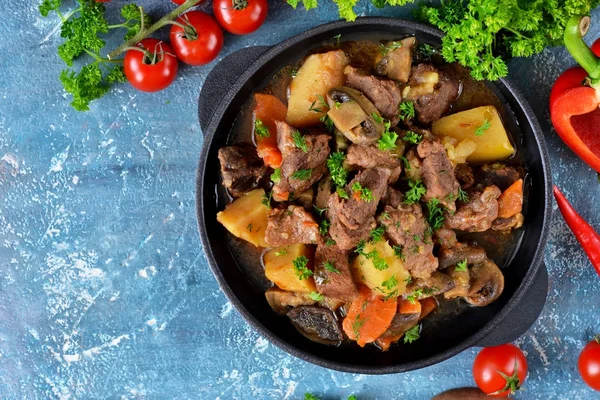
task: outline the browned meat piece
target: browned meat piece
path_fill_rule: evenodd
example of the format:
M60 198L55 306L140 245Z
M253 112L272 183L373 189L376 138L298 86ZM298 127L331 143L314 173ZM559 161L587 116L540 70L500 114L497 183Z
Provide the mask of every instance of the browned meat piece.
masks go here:
M349 251L340 250L335 246L331 246L319 245L316 249L314 278L318 292L329 298L338 299L347 302L352 302L358 293L356 285L353 281L349 266Z
M275 287L268 289L265 294L268 303L276 313L283 314L287 314L289 308L304 305L313 305L318 303L310 297L307 293L298 293L286 291Z
M407 152L406 157L409 166L404 166L406 176L411 180L416 181L422 179L422 160L418 157L416 148L412 148Z
M327 208L327 204L332 192L333 187L333 183L330 176L325 177L327 178L322 179L319 183L316 196L315 197L315 207L320 208L318 209L323 209Z
M513 229L517 229L523 226L524 218L523 214L520 213L508 218L498 218L493 222L492 226L492 230L499 231L505 231Z
M391 126L397 126L399 119L399 105L402 99L401 92L398 86L394 81L375 77L364 70L355 68L351 66L347 66L344 70L347 86L360 91L372 102L384 118L391 121Z
M452 230L445 227L443 227L435 232L435 237L437 242L441 247L445 249L447 248L451 248L456 245L457 241L456 233Z
M504 288L504 276L496 264L491 260L486 258L482 263L476 264L469 268L470 280L469 296L463 298L469 303L475 306L487 306L501 296Z
M268 220L265 235L265 239L266 243L272 246L278 246L303 243L306 244L315 244L320 240L319 227L311 214L306 211L303 207L291 205L286 209L273 209L268 212Z
M345 189L349 196L348 200L340 198L337 192L329 198L327 215L331 225L329 232L332 238L340 249L349 250L355 247L359 241L366 238L374 223L374 215L380 200L385 194L389 177L389 170L380 168L373 168L362 171L349 183ZM360 192L351 188L356 185L368 190L372 199L361 197ZM363 194L367 193L363 189Z
M330 152L329 143L330 138L327 134L313 135L305 135L304 140L306 144L306 152L295 145L293 139L294 128L284 122L277 121L278 146L282 153L283 157L283 161L281 167L281 180L273 186L273 198L277 201L284 201L288 199L290 194L300 194L309 188L320 179L326 170L326 160Z
M480 172L482 184L486 186L493 185L497 186L502 191L506 190L511 185L524 176L524 172L517 168L501 163L494 163L494 164L482 166Z
M386 150L381 150L375 145L368 145L370 146L352 144L348 150L346 161L351 168L363 168L363 169L379 167L387 169L390 171L390 177L387 183L395 183L398 179L402 171L401 159L396 154Z
M395 189L391 187L388 187L388 188L385 200L385 204L393 208L397 208L398 207L403 203L404 199L404 195L400 191Z
M375 70L379 75L383 75L400 82L405 83L408 81L410 74L413 57L412 56L413 50L416 43L416 37L409 37L400 41L401 46L393 50L389 51L385 55L381 55L381 59L376 58L376 63ZM390 42L386 45L389 46Z
M409 205L401 203L394 207L388 205L384 208L384 212L379 216L378 220L385 228L388 236L392 244L396 246L400 246L405 260L405 266L410 272L412 276L425 279L429 278L432 272L436 270L438 266L438 260L433 254L433 244L430 235L430 229L426 222L420 204L413 204Z
M474 246L463 243L456 243L453 247L440 249L439 256L439 268L444 269L453 266L462 261L466 260L469 265L482 262L487 257L484 249L478 246Z
M452 212L456 209L455 200L458 195L458 191L460 186L454 174L454 168L448 157L444 147L438 139L425 139L418 145L417 150L419 157L423 159L422 166L423 181L427 189L427 191L424 197L428 201L434 198L438 199L443 206L448 210Z
M458 164L455 168L455 176L461 187L466 190L474 185L475 181L474 174L472 168L467 164Z
M268 169L257 155L256 149L253 145L247 144L241 144L239 145L227 146L219 149L218 156L220 162L222 179L224 187L229 190L230 194L234 197L238 197L251 190L264 185L268 178Z
M498 217L498 204L497 199L501 193L497 186L488 186L482 192L478 191L470 193L468 202L461 205L454 214L446 215L445 224L450 228L470 232L482 232L490 229L494 220Z
M410 89L403 92L405 98L414 102L417 118L421 123L427 125L439 119L449 111L452 104L459 96L460 83L452 73L446 69L438 69L430 64L420 64L412 67L411 76L408 82Z
M343 336L341 328L336 317L332 311L325 308L314 306L300 306L292 309L287 314L294 326L305 336L310 339L321 343L330 344L336 344L343 340Z

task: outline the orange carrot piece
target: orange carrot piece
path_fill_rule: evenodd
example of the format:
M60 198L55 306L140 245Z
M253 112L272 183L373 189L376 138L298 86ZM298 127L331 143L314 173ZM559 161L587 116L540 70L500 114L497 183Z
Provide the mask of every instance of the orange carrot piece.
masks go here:
M381 337L376 340L376 343L382 351L386 351L389 350L390 346L402 338L403 334L399 334L401 335L386 337Z
M356 341L359 346L363 347L368 343L374 342L388 329L396 312L397 306L396 298L391 298L386 300L375 293L365 286L361 286L357 297L349 308L348 313L342 324L344 331L349 338Z
M398 302L398 313L403 314L420 314L422 309L421 303L417 301L416 300L413 304L411 301L404 299L399 299Z
M287 107L276 97L268 94L256 93L254 96L255 103L254 110L254 120L260 120L265 127L269 130L269 137L260 137L255 135L258 155L264 160L266 164L273 168L277 168L281 165L282 159L281 153L277 146L277 133L275 121L284 121L287 113Z
M501 218L509 218L521 212L523 204L523 181L524 180L520 179L512 184L509 188L504 191L498 199L499 210L498 215Z
M436 309L438 306L437 302L434 297L430 297L420 300L419 302L421 306L421 314L419 318L419 321L423 319Z

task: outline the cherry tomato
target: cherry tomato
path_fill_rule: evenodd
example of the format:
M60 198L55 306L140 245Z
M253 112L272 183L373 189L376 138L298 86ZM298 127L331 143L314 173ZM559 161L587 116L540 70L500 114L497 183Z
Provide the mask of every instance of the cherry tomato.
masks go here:
M498 397L505 397L519 390L527 375L527 362L521 350L512 344L506 344L499 346L485 348L476 356L473 366L473 374L476 384L482 391L491 396Z
M600 391L600 334L592 342L588 343L581 353L578 362L578 366L580 374L586 384L596 391Z
M126 52L124 59L124 71L127 78L131 85L140 91L149 92L159 91L166 88L175 80L178 70L178 62L174 54L173 48L169 44L153 38L145 38L137 46L147 50L146 54L142 51L131 49Z
M266 18L268 10L267 0L213 0L213 11L216 18L220 25L226 30L231 33L241 35L251 33L255 31L262 25Z
M596 40L591 47L592 51L598 56L600 56L600 38Z
M179 6L180 5L181 5L187 0L172 0L173 3Z
M223 46L223 34L221 28L212 16L200 11L189 11L178 17L176 21L179 25L173 25L170 32L170 38L176 54L179 59L184 62L191 65L203 65L212 61L216 58Z

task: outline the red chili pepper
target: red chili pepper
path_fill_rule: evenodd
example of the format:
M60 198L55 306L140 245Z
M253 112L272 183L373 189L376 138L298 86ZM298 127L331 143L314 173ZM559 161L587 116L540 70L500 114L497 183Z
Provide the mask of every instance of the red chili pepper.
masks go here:
M600 174L600 38L595 42L591 49L587 45L582 39L589 29L590 21L589 16L572 17L567 25L564 36L565 46L581 66L572 68L564 72L556 81L553 87L550 98L550 106L552 122L561 139L582 159Z
M600 275L600 236L575 210L557 186L554 186L554 195L560 211L565 221L579 242L599 275Z

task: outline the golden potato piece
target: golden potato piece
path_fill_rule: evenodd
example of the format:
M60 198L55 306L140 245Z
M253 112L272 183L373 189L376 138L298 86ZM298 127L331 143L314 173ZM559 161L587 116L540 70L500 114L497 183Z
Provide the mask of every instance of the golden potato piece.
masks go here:
M265 234L267 223L267 217L268 207L261 203L266 193L263 189L257 189L245 194L226 206L225 210L217 213L217 220L231 233L237 237L245 240L259 247L268 247L265 241Z
M367 244L364 249L363 254L357 256L352 265L352 268L355 281L363 283L371 289L384 296L398 297L405 293L406 289L407 279L410 276L404 267L403 261L395 255L394 251L387 241L373 244Z
M311 274L298 270L294 265L294 260L304 257L308 260L305 266L312 274L314 253L312 246L301 244L296 244L272 249L268 251L264 254L263 260L265 268L265 276L281 289L292 292L307 293L316 291L314 280Z

